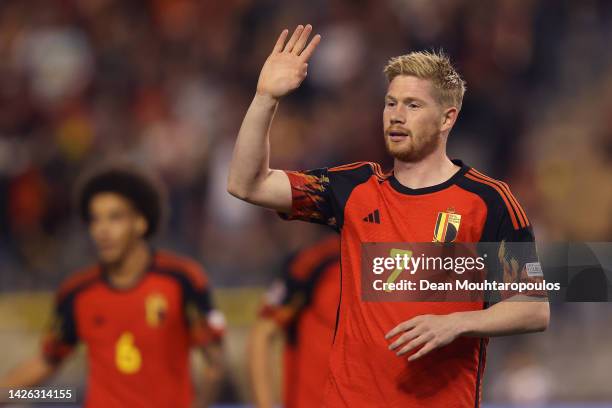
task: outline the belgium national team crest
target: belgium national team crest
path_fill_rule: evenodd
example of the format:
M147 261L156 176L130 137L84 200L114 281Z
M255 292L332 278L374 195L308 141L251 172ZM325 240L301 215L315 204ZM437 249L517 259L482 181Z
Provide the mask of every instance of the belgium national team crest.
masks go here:
M461 215L454 213L454 209L449 209L445 212L439 212L437 218L434 231L434 237L433 242L445 242L449 243L455 241L457 237L461 220Z
M146 297L145 303L146 321L150 327L158 327L165 320L168 306L166 298L161 294L157 293L153 293Z

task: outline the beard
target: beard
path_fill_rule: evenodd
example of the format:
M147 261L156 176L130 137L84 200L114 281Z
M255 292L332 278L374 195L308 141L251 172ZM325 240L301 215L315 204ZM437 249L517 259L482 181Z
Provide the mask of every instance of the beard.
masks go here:
M440 138L439 134L432 132L426 134L416 135L412 133L405 137L405 139L399 142L390 141L389 130L385 131L385 132L385 146L388 153L397 160L410 163L419 162L432 153L437 149L440 143Z

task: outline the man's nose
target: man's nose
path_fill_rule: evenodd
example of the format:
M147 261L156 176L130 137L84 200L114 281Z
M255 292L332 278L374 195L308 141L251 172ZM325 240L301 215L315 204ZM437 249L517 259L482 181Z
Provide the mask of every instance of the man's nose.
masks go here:
M398 110L394 111L390 117L391 124L401 124L405 123L405 118Z
M99 221L96 221L91 227L90 231L93 237L97 239L105 239L108 234L109 229L107 223Z
M391 125L392 124L401 124L405 123L405 115L404 108L401 104L397 104L391 109L389 117Z

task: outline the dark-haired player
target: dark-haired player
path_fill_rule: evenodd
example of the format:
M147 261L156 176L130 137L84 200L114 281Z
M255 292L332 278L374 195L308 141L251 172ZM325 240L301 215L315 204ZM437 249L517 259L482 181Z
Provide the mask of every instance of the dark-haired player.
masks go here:
M134 170L109 167L87 179L80 190L78 203L80 214L87 225L97 251L98 263L71 276L57 292L53 325L44 337L41 353L15 368L0 380L0 385L11 388L19 388L37 385L54 373L79 342L87 345L88 377L85 407L191 407L194 399L189 367L189 350L194 346L202 349L210 365L204 374L206 398L210 398L223 372L221 340L224 329L223 315L213 307L210 286L202 268L197 262L166 251L152 249L147 240L158 230L162 211L162 200L160 192L149 178Z
M336 236L330 236L298 252L289 259L285 268L283 279L275 282L266 294L260 316L252 330L249 351L250 375L254 393L256 408L270 408L274 406L272 392L271 360L273 341L277 335L284 334L282 399L284 408L319 407L322 401L336 317L340 282L340 266L339 241Z
M261 71L255 96L247 112L238 135L228 181L228 191L243 200L284 213L285 217L330 225L341 233L342 282L340 307L324 401L325 407L466 407L479 406L487 337L545 330L548 324L549 310L547 301L521 302L523 294L486 308L484 302L366 302L361 299L361 244L368 242L521 242L530 247L521 256L505 253L501 260L509 279L542 279L530 222L506 184L484 175L458 160L449 160L445 144L460 111L465 88L464 82L443 54L424 52L413 52L390 60L385 69L388 81L383 113L384 142L394 161L393 172L384 175L377 164L365 162L301 172L273 170L269 168L269 129L280 98L298 87L306 76L308 61L320 40L318 35L308 42L312 26L299 26L289 39L287 29L282 32Z

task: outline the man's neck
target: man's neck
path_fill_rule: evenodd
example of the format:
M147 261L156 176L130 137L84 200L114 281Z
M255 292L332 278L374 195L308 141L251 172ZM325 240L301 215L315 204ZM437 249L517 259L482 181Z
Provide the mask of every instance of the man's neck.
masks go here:
M139 279L146 270L150 263L151 256L151 252L148 246L145 242L138 242L126 255L121 261L113 265L108 265L106 269L110 283L117 288L127 288L133 286Z
M451 178L460 168L456 165L447 157L445 153L435 153L418 162L405 162L395 159L394 166L394 177L403 185L412 189L419 189L434 186L443 183Z

